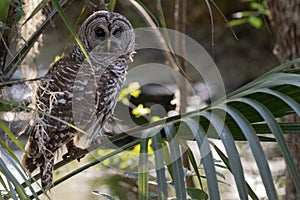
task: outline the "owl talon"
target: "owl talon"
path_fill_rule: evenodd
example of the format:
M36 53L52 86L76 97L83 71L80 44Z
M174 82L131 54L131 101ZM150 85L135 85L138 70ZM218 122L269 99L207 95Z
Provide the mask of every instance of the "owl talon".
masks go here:
M84 157L86 155L83 155L79 157L79 155L80 155L82 151L84 151L83 149L75 146L72 140L71 142L70 142L66 144L68 152L62 156L63 160L72 159L72 160L77 159L78 162L80 162L80 159Z
M78 156L83 150L83 149L76 147L70 152L70 151L65 154L62 156L63 160L72 159L72 160L77 159L78 162L80 162L80 159L84 157L86 155L83 155L79 157Z
M62 159L65 160L67 160L69 158L69 154L67 153L63 155L62 154Z

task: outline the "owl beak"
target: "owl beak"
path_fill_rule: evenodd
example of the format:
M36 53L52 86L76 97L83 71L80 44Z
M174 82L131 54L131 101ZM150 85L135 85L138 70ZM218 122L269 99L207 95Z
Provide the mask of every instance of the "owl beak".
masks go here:
M107 39L106 48L107 46L107 51L110 51L111 47L111 40L109 39Z

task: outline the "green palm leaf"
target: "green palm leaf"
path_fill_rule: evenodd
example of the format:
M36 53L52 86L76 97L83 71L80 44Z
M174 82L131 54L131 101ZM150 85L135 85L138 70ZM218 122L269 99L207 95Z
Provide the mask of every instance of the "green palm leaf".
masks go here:
M202 126L199 125L195 119L189 119L185 120L185 122L189 127L194 135L196 141L202 158L201 161L203 164L207 179L207 183L210 197L210 199L214 200L215 199L220 199L219 189L218 184L214 162L208 140L205 132Z
M239 124L245 135L248 141L253 154L255 159L261 176L268 195L269 199L277 199L277 195L270 170L269 166L265 157L264 154L262 147L259 141L259 139L255 133L255 131L246 118L240 112L229 106L226 109L226 110L236 122L238 124Z

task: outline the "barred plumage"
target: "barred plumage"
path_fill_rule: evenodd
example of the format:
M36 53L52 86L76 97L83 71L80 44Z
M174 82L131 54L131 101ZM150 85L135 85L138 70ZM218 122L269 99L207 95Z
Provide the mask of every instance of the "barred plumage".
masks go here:
M40 83L33 102L38 110L56 117L66 122L77 126L87 132L87 135L79 133L77 131L66 124L45 114L36 114L35 124L30 133L28 141L26 145L26 152L22 160L23 165L31 172L40 166L42 187L45 189L50 189L52 182L52 172L55 152L66 143L68 151L68 156L73 156L77 149L76 142L85 143L85 141L100 131L100 130L111 115L116 104L121 86L124 80L127 69L127 64L131 57L134 46L134 33L131 25L127 19L120 14L103 11L98 11L91 15L80 27L78 35L91 61L92 65L88 62L83 53L77 44L74 45L74 50L69 54L62 58L54 64Z

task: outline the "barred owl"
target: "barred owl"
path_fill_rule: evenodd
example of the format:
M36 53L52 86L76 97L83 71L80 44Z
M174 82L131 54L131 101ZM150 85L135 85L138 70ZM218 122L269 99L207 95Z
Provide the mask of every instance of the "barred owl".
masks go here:
M68 152L65 156L74 156L79 148L78 145L82 140L86 143L93 135L98 133L106 122L111 116L117 101L120 89L126 74L128 61L130 61L134 50L135 36L132 26L128 20L123 16L119 14L105 11L98 11L89 16L82 25L79 30L78 35L88 56L86 57L77 43L75 43L73 51L60 59L52 66L40 83L33 99L35 106L38 111L35 117L34 125L30 132L26 147L26 152L22 159L22 163L29 172L33 172L36 168L40 167L42 188L47 189L51 187L53 176L52 174L54 161L55 152L64 145L66 145ZM70 124L75 125L85 132L83 133Z

